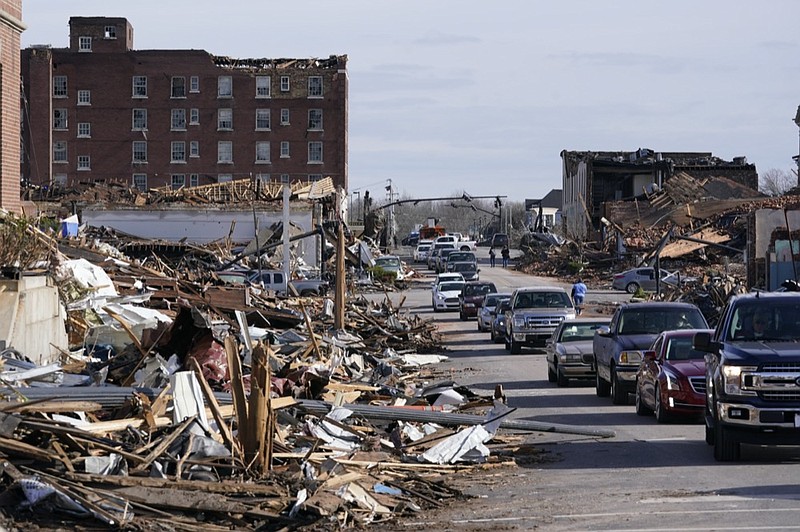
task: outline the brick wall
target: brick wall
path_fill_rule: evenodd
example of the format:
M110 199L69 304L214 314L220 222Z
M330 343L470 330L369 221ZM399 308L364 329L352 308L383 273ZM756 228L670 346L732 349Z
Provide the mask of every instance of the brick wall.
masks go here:
M0 160L0 208L17 213L21 212L20 193L20 56L20 36L25 26L21 23L22 11L22 0L0 0L0 83L2 87L0 94Z

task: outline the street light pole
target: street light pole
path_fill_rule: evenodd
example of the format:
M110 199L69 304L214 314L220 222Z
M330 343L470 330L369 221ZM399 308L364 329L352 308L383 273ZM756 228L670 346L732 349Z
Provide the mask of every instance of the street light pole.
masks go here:
M798 182L797 183L800 187L800 107L799 105L793 122L798 126L799 144L798 155L794 157L796 159L797 167L797 178Z

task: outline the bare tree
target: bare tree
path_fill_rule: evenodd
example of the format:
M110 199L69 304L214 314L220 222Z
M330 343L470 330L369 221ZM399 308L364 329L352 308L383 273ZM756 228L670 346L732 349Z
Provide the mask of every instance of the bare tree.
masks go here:
M762 173L759 177L759 191L770 196L781 196L797 185L797 177L793 172L785 170L773 168Z

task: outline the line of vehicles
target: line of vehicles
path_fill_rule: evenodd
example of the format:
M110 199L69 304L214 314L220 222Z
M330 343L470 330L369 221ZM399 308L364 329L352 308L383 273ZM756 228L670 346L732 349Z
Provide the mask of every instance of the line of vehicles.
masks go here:
M741 444L768 445L800 445L800 292L758 292L732 297L722 310L717 326L711 329L699 308L692 304L673 302L639 302L619 305L611 317L577 317L570 296L562 288L543 286L518 288L511 293L498 293L491 283L459 281L456 273L442 273L433 284L433 294L445 291L438 284L450 285L449 296L434 304L434 310L458 310L462 319L477 318L477 330L490 333L492 342L504 342L508 350L517 354L525 347L544 347L547 364L548 381L566 387L573 379L594 380L596 396L610 398L614 404L629 404L632 394L636 414L655 417L658 422L703 420L706 440L718 461L739 460Z

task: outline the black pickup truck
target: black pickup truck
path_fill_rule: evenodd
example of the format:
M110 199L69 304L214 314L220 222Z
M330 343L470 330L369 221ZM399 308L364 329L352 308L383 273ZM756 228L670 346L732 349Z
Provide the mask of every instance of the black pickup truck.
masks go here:
M740 458L740 443L763 445L800 445L800 292L775 293L759 292L734 297L728 302L713 333L702 332L694 335L694 349L706 352L706 381L705 434L707 443L714 446L714 458L719 461L734 461Z

